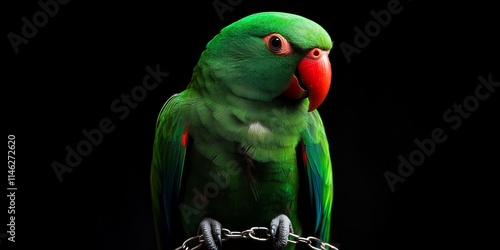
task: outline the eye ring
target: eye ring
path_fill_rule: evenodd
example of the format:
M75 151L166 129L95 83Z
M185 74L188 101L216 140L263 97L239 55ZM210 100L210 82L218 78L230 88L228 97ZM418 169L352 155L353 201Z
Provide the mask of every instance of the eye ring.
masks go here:
M274 54L281 55L288 55L294 52L293 51L291 44L281 35L276 33L272 33L262 38L265 43L265 44L269 51L273 52Z

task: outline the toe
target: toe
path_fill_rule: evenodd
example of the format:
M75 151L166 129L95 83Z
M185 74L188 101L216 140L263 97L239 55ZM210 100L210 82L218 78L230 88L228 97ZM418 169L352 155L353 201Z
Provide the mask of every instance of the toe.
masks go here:
M204 218L200 224L199 223L198 233L203 235L202 237L205 243L204 243L206 247L210 250L217 250L222 245L221 234L222 229L221 224L217 221L211 218ZM218 248L217 244L218 242L219 246Z
M277 249L282 249L287 245L288 241L289 235L293 230L291 222L287 216L282 214L274 218L271 222L270 229L273 240L274 247Z

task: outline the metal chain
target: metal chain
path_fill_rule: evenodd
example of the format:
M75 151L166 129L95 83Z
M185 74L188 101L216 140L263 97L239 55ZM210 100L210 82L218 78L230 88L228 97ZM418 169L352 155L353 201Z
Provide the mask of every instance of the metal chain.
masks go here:
M268 241L272 239L269 228L264 227L253 227L249 229L244 231L231 231L228 229L222 228L222 236L221 238L223 242L233 239L249 239L257 241ZM324 242L318 238L310 236L308 237L302 237L294 233L290 233L289 236L288 243L297 244L304 244L308 245L310 249L317 250L340 250L329 243ZM193 250L198 249L203 246L204 241L203 239L203 235L200 235L191 237L184 241L182 245L174 250ZM316 248L315 244L320 245Z

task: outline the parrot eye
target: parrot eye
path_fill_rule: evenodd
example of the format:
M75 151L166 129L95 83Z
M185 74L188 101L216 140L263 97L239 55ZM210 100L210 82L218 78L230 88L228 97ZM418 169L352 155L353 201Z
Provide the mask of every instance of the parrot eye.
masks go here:
M287 55L292 53L293 52L292 47L288 41L282 36L276 33L272 33L262 38L264 41L268 49L275 54L282 55Z
M281 41L280 37L276 36L272 36L269 41L269 48L274 51L279 51L281 48Z

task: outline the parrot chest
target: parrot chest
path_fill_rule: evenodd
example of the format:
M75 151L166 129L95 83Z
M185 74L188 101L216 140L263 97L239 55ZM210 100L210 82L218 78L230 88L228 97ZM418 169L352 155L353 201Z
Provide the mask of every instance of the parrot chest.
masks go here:
M300 226L296 215L299 184L299 175L296 156L296 148L300 140L300 134L306 127L307 104L303 107L273 108L266 106L245 105L241 107L234 105L223 105L214 101L199 98L197 102L193 102L189 114L189 133L192 139L186 160L185 177L181 196L182 204L181 214L192 219L184 220L186 229L195 234L199 222L205 217L211 217L221 222L226 228L243 229L255 226L268 226L270 220L281 214L287 214L295 225Z
M191 206L196 219L192 220L192 230L196 229L197 224L205 217L217 218L225 227L241 229L256 226L267 226L271 219L280 214L286 214L290 216L292 221L296 220L297 199L299 186L299 175L295 156L292 160L273 162L260 162L253 159L247 154L234 154L232 159L228 161L223 165L217 165L210 161L195 148L190 152L189 169L189 174L184 191L183 203Z

